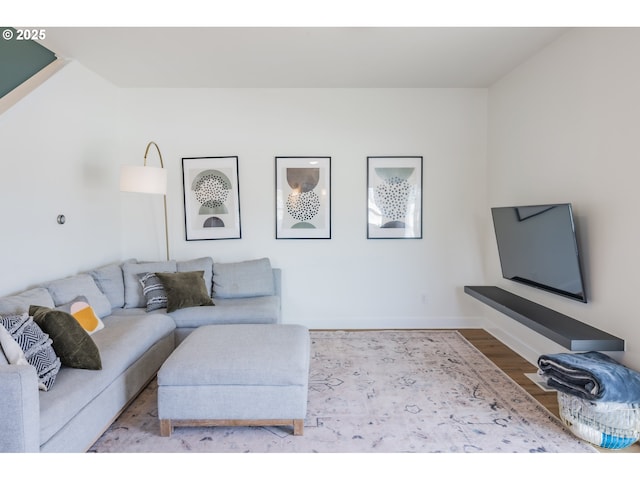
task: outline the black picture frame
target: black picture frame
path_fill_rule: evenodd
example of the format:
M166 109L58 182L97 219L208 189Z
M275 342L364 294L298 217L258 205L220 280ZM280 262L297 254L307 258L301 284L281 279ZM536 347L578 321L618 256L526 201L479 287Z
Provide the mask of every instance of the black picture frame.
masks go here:
M423 177L423 156L367 156L367 239L422 239L422 199Z
M209 157L182 157L184 205L185 219L185 236L187 241L202 240L241 239L240 195L237 156L213 156Z
M276 198L276 239L331 239L331 156L276 156L275 160Z

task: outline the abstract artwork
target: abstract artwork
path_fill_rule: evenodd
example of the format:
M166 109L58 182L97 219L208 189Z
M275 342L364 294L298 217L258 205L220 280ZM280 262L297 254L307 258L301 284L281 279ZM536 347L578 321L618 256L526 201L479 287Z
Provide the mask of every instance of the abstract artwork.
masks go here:
M276 157L276 239L288 238L307 239L331 239L331 174L330 169L331 157Z
M184 200L186 240L205 240L241 238L238 173L238 157L233 155L228 157L198 157L182 158L184 189Z
M367 157L367 167L368 171L367 182L367 238L378 239L398 238L403 239L410 238L417 239L422 238L422 164L423 158L419 156L400 156L394 157L386 156L384 157Z

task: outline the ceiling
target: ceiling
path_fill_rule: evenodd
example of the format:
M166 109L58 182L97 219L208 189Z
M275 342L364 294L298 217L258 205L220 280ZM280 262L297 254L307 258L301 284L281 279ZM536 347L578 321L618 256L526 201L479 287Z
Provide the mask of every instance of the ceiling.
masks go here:
M336 87L355 88L486 88L548 44L567 32L567 28L539 27L54 27L46 29L46 39L40 42L60 57L76 60L119 87L150 88L265 87L274 88Z

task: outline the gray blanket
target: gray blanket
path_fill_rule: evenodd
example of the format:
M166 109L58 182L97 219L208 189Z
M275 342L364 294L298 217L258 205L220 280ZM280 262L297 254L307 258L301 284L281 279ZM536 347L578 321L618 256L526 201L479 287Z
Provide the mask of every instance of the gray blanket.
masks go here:
M548 385L560 391L593 401L601 401L640 405L640 374L626 367L603 353L597 352L586 352L582 353L566 353L543 355L538 358L539 373L547 380Z

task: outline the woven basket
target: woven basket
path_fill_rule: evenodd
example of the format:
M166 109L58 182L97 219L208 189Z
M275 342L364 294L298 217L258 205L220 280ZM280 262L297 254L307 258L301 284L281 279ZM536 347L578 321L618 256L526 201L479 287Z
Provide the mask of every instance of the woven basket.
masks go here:
M576 436L588 442L601 447L612 449L619 449L628 447L640 439L640 408L639 404L631 405L607 402L593 402L558 391L559 414L562 420Z

